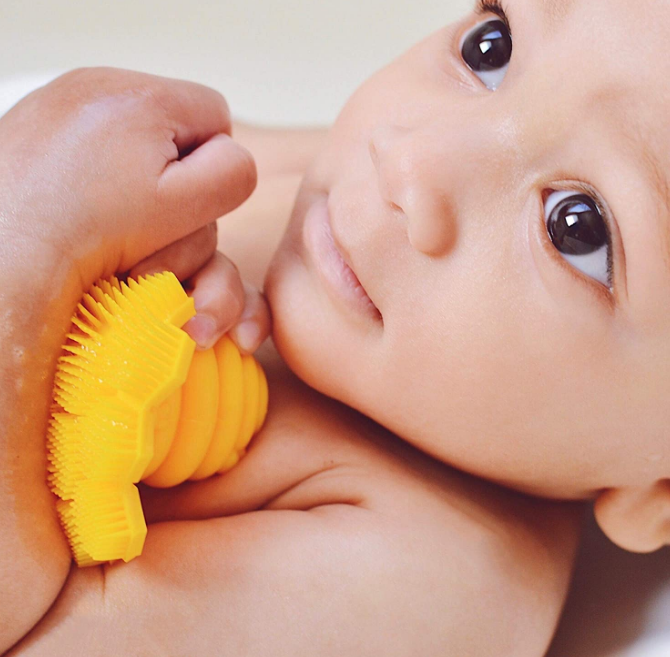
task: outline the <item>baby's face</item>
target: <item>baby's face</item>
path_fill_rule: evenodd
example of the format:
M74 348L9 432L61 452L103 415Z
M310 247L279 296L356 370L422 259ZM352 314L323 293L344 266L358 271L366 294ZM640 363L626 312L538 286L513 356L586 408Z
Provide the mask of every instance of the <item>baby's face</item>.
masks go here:
M329 143L308 172L297 200L289 228L271 268L266 285L274 313L276 343L291 367L310 385L363 412L437 458L471 472L529 492L560 497L588 497L600 488L643 484L670 477L670 254L667 177L670 170L670 64L667 56L670 4L648 0L506 0L507 19L491 5L432 35L368 80L348 101L331 132Z

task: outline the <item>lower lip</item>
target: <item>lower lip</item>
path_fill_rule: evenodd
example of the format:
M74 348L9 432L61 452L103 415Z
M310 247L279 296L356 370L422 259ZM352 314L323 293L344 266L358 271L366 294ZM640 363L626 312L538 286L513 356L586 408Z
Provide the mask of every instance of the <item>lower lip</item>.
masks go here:
M321 197L308 208L304 221L303 234L306 245L312 256L319 273L327 288L339 301L343 301L358 311L376 320L382 319L379 311L373 303L353 271L346 263L337 248L330 228L330 219L326 197Z

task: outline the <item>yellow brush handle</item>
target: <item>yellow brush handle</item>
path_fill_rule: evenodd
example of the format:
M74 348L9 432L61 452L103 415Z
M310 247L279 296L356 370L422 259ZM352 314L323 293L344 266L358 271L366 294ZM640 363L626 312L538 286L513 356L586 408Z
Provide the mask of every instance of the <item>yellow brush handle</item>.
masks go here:
M169 487L177 485L188 479L199 480L229 469L239 460L257 428L262 424L268 401L261 407L261 387L268 389L262 369L252 356L241 355L232 341L225 336L211 349L195 353L185 382L180 391L157 409L157 423L166 429L157 439L161 443L160 452L165 450L163 458L156 458L159 450L154 449L154 457L140 478L146 484L157 487Z
M261 428L267 411L268 393L264 371L251 355L242 356L232 341L224 336L212 349L195 352L195 344L181 328L195 313L193 304L174 275L166 273L121 283L115 279L99 282L79 305L57 370L54 387L54 407L47 440L49 486L59 498L57 507L77 563L82 566L119 559L128 561L141 553L147 530L136 485L139 480L156 487L174 486L188 479L197 480L231 469L244 454L251 437Z

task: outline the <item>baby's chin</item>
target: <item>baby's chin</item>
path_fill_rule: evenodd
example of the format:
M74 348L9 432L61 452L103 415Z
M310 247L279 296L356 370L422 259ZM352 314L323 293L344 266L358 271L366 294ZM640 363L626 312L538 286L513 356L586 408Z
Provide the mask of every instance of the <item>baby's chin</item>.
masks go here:
M272 259L265 278L264 289L272 314L272 340L279 354L290 370L308 386L329 397L362 411L357 405L356 377L351 376L351 359L346 353L350 345L347 341L347 336L342 335L321 290L310 274L289 226L287 231Z
M272 258L265 277L264 290L272 316L272 340L279 354L291 370L308 385L323 392L323 382L316 368L310 367L310 363L318 363L320 347L309 329L310 325L310 318L305 316L304 305L301 300L306 280L300 269L304 266L294 243L290 224L287 230Z

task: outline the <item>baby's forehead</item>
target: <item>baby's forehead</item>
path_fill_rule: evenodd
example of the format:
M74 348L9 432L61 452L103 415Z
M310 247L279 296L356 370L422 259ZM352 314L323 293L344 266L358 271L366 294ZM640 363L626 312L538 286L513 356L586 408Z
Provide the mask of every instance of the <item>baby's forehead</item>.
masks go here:
M546 46L553 57L567 61L578 54L583 64L587 65L592 62L607 66L610 74L617 69L619 75L631 74L643 63L651 67L648 71L636 71L650 76L670 68L665 53L670 25L670 3L665 0L508 0L504 5L510 18L514 42L519 37L532 42L535 48Z
M543 109L554 103L566 111L565 97L571 99L570 122L579 119L580 125L597 123L605 134L608 130L628 139L629 151L647 151L637 154L646 159L655 158L657 167L670 171L670 125L667 118L670 108L670 58L666 56L670 29L670 2L664 0L508 0L515 49L522 58L521 68L532 68L535 74L529 77L535 87L541 88ZM558 118L549 111L547 120ZM519 23L519 30L515 30L515 22Z

